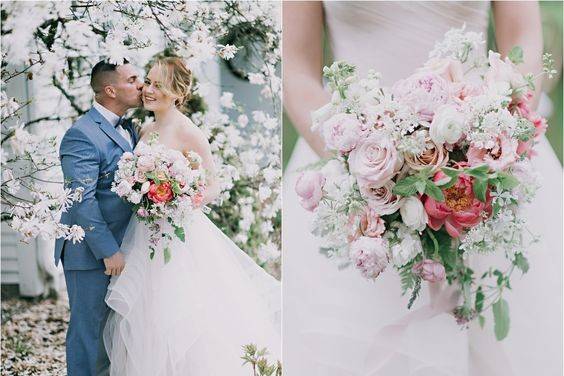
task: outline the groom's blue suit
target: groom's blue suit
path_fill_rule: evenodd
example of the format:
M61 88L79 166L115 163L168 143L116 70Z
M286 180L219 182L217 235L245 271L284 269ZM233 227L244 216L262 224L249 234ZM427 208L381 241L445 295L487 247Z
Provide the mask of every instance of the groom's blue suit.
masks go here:
M79 243L57 239L55 246L55 263L63 262L71 312L69 328L67 334L67 368L69 376L94 376L101 364L108 360L102 346L101 332L109 310L105 303L105 297L110 277L104 274L105 268L103 259L111 256L119 250L126 228L132 213L131 206L110 190L118 162L123 153L132 149L127 140L93 107L75 122L64 136L60 148L60 158L66 186L71 188L84 187L83 199L62 215L61 222L68 225L79 224L85 231L85 239ZM137 137L130 123L123 126L129 132L134 146L137 141Z

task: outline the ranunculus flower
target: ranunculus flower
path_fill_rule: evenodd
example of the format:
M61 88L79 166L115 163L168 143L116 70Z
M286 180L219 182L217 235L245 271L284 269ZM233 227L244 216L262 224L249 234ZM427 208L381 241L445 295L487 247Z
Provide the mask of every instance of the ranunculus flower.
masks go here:
M392 190L395 185L394 181L389 181L384 185L379 187L375 187L369 184L358 185L362 196L367 200L368 206L380 215L386 215L391 214L397 211L401 205L401 197L392 193Z
M441 144L435 144L430 138L426 143L426 149L419 155L415 155L408 153L404 154L405 163L412 169L419 171L427 167L432 167L432 171L436 171L441 168L446 166L449 160L449 154L445 147Z
M324 192L322 191L325 180L324 176L319 171L305 171L299 176L295 186L295 190L299 198L300 204L307 210L312 211L318 206Z
M363 236L354 241L350 246L350 257L352 261L365 278L374 279L383 271L384 271L389 261L388 248L388 243L385 239L377 237L378 238L365 237Z
M436 261L430 259L426 259L419 262L413 266L412 273L420 277L424 280L432 283L437 282L444 280L446 275L444 266L440 263Z
M431 139L435 144L440 145L445 143L454 144L460 139L464 132L466 120L464 114L458 111L455 105L446 105L437 109L437 110L429 128L429 134Z
M428 216L422 203L418 198L414 196L410 196L402 200L402 204L400 208L400 213L404 224L413 230L419 231L423 231L427 224L428 220Z
M424 207L429 217L428 224L433 230L438 230L444 225L448 234L454 238L458 238L461 234L464 228L469 228L478 224L483 219L482 215L485 211L488 217L492 213L491 203L491 198L488 190L486 193L486 204L474 197L472 179L468 176L464 174L460 174L455 185L442 191L445 197L445 202L439 202L428 196L424 196ZM441 170L434 175L434 181L438 181L447 177Z
M460 61L450 58L433 58L428 60L423 67L418 69L417 72L424 73L433 73L441 77L450 82L461 82L464 78L464 73L462 65Z
M477 148L470 146L466 156L471 167L485 163L493 170L498 171L504 170L517 160L518 156L517 152L518 148L518 141L503 134L498 139L495 146L490 150Z
M348 161L351 174L355 177L360 185L369 185L372 187L381 187L391 180L403 165L403 161L391 139L380 134L373 134L367 138L363 139L349 155Z
M432 120L437 109L448 102L450 98L450 91L449 84L443 77L431 72L418 72L403 80L398 81L392 88L393 95L402 102L409 106L420 115L423 120L428 121Z
M327 149L332 150L337 150L342 153L347 153L355 148L362 135L362 127L360 122L354 114L338 113L321 125L322 133Z
M173 198L173 193L171 185L169 182L164 182L160 184L156 184L153 182L151 182L150 188L147 194L149 199L156 203L163 203L169 201Z

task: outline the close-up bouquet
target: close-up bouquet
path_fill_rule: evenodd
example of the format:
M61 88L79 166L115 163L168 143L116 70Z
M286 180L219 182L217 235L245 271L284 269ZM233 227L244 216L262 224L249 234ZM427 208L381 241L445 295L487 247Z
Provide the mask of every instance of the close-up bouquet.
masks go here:
M157 249L162 249L165 263L169 261L171 257L169 243L172 239L171 232L184 243L186 235L184 227L190 213L201 206L205 188L205 172L201 165L202 161L201 157L195 152L184 153L166 147L158 142L157 134L151 134L148 143L140 142L132 153L128 152L124 153L120 159L111 190L133 205L133 210L137 219L141 222L146 223L150 230L150 258L153 259ZM164 244L160 244L161 238Z
M502 293L511 288L510 278L516 268L523 274L528 271L527 246L536 239L527 229L521 214L523 206L534 198L538 183L530 160L535 154L535 143L547 128L547 121L533 111L534 81L541 75L553 75L551 56L545 54L543 71L537 75L520 73L516 66L523 61L522 48L514 47L505 60L492 50L485 54L485 43L480 33L466 32L464 28L450 30L429 54L429 60L413 74L389 87L381 86L379 74L372 70L364 77L357 77L354 66L339 61L324 69L324 75L333 94L330 102L312 114L313 129L321 134L331 157L303 168L295 188L302 206L314 214L312 233L321 239L323 254L339 263L339 267L355 266L366 279L375 279L387 268L394 268L400 276L402 292L412 295L406 303L410 309L420 292L423 282L435 283L444 281L458 290L460 298L452 313L460 325L477 318L483 327L486 309L493 308L495 337L500 340L506 337L509 329L509 307ZM476 259L480 259L480 267L474 267Z

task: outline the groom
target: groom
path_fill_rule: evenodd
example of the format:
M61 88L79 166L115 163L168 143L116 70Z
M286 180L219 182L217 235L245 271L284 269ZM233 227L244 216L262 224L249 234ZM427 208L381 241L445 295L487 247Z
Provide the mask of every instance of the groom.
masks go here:
M94 66L91 73L91 86L95 95L94 106L75 122L63 137L60 148L60 158L66 186L74 189L80 187L84 188L82 201L74 204L61 218L61 222L70 226L74 224L80 225L85 231L84 241L75 244L65 239L57 239L55 246L55 264L62 260L65 276L71 313L66 342L67 370L68 376L93 376L105 372L109 362L103 345L102 332L109 310L104 301L110 277L120 274L125 265L124 256L119 249L132 212L131 206L110 190L118 160L124 152L131 152L138 139L130 123L122 120L127 110L140 106L142 84L134 67L130 64L116 65L101 61Z

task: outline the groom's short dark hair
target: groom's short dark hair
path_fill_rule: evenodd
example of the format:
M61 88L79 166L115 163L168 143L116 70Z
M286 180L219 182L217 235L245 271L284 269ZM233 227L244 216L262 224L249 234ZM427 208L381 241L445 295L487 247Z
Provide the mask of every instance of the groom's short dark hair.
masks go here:
M99 61L92 69L90 81L90 85L95 93L98 94L108 82L108 81L116 70L119 65L110 63L106 60ZM124 59L124 64L128 64L130 62Z

